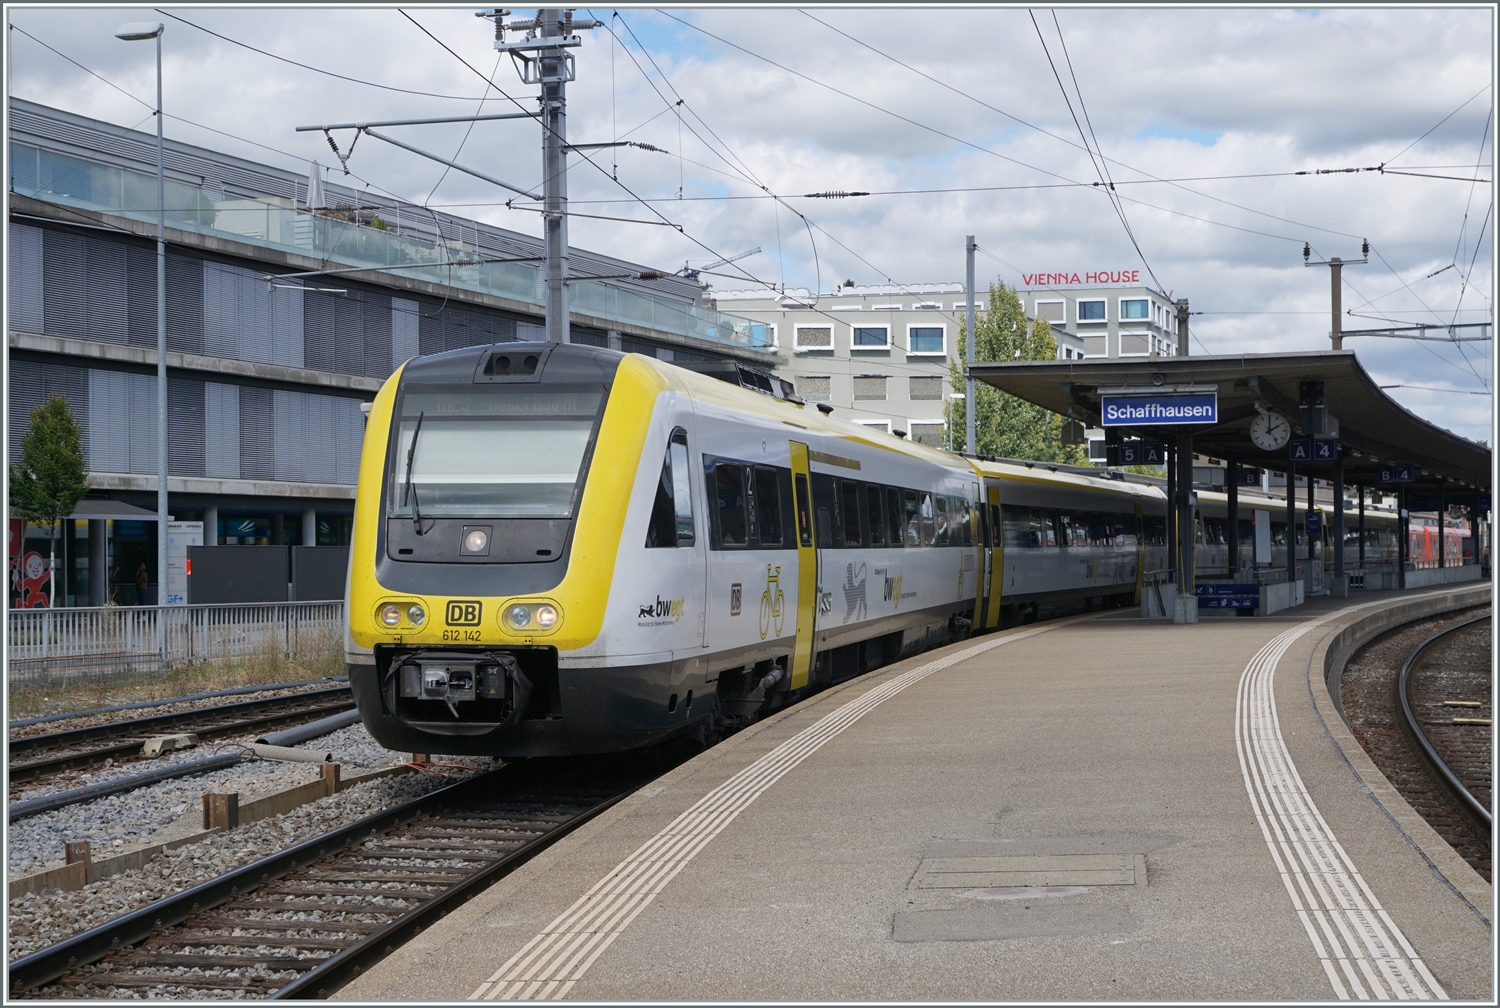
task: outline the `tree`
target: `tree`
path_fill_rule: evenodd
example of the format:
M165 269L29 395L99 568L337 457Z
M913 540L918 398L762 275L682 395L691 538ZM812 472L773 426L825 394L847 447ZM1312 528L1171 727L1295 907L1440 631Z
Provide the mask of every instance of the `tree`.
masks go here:
M88 490L81 446L81 431L64 398L55 395L33 411L29 430L21 442L21 462L10 466L10 503L14 516L49 528L49 607L55 607L56 579L55 544L58 527L73 511Z
M976 382L976 453L1011 458L1086 466L1090 463L1083 446L1062 444L1063 417L986 384ZM1057 358L1057 344L1048 322L1041 318L1029 323L1016 292L1001 281L989 287L989 310L976 316L975 361L1052 360ZM945 409L951 438L955 448L963 443L966 420L966 402L961 398L952 400ZM963 370L968 337L965 321L960 328L957 351L949 363L952 388L964 388Z

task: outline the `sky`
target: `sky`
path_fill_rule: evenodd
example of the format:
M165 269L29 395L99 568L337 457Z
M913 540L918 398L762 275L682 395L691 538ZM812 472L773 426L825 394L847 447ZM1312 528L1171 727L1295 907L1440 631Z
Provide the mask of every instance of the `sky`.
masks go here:
M1019 285L1023 273L1131 269L1192 306L1193 354L1328 349L1329 269L1302 260L1359 259L1367 239L1370 261L1343 269L1344 330L1489 321L1493 307L1493 96L1495 27L1492 7L1160 8L662 7L579 8L604 26L584 32L568 97L568 139L578 143L638 140L666 153L624 147L575 159L568 180L573 211L624 220L570 219L572 244L669 271L760 248L710 281L719 289L962 282L965 234L976 235L979 281ZM523 85L475 7L163 7L7 6L9 94L148 132L155 80L151 45L112 37L121 22L162 19L167 136L297 171L338 164L321 133L295 133L296 125L512 111L534 108L536 86ZM1348 338L1369 373L1413 413L1470 438L1492 441L1493 344ZM539 215L503 205L512 193L365 137L337 180L536 235ZM401 138L529 190L541 182L539 128L527 122L400 127ZM870 197L806 198L828 191L867 191ZM1388 171L1293 173L1384 166Z

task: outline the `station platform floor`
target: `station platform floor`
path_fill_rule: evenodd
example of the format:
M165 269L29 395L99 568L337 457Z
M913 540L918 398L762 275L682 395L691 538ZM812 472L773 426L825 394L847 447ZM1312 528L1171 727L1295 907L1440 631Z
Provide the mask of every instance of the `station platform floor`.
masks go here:
M1397 796L1344 727L1323 683L1324 656L1346 626L1396 606L1435 605L1441 597L1488 601L1487 586L1321 598L1269 618L1207 620L1192 626L1142 619L1133 608L1021 627L928 652L831 689L732 737L613 807L407 944L334 996L344 1000L1232 1000L1445 999L1493 1002L1492 889Z

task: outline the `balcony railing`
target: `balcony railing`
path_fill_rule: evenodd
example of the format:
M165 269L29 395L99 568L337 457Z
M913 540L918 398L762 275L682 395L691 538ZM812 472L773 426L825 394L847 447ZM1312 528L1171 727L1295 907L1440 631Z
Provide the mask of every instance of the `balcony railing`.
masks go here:
M227 198L206 187L169 179L165 184L166 222L173 228L248 242L330 261L330 268L368 266L398 275L541 306L546 302L542 272L536 265L499 262L452 266L452 261L484 258L472 241L435 242L400 232L400 208L368 208L369 223L346 220L332 214L300 210L275 199ZM11 190L42 201L154 222L157 214L156 176L13 142L11 148ZM605 320L767 353L775 350L766 324L598 281L574 279L569 284L571 310ZM375 212L394 215L391 221L369 215Z

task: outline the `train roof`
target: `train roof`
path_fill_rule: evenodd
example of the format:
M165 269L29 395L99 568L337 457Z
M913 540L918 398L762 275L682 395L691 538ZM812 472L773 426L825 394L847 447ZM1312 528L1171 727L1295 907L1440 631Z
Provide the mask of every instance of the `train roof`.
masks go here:
M711 402L793 428L842 439L950 469L970 469L968 462L957 455L834 417L798 399L783 399L766 392L746 388L711 375L688 370L654 358L640 356L647 363L680 389L700 401Z

